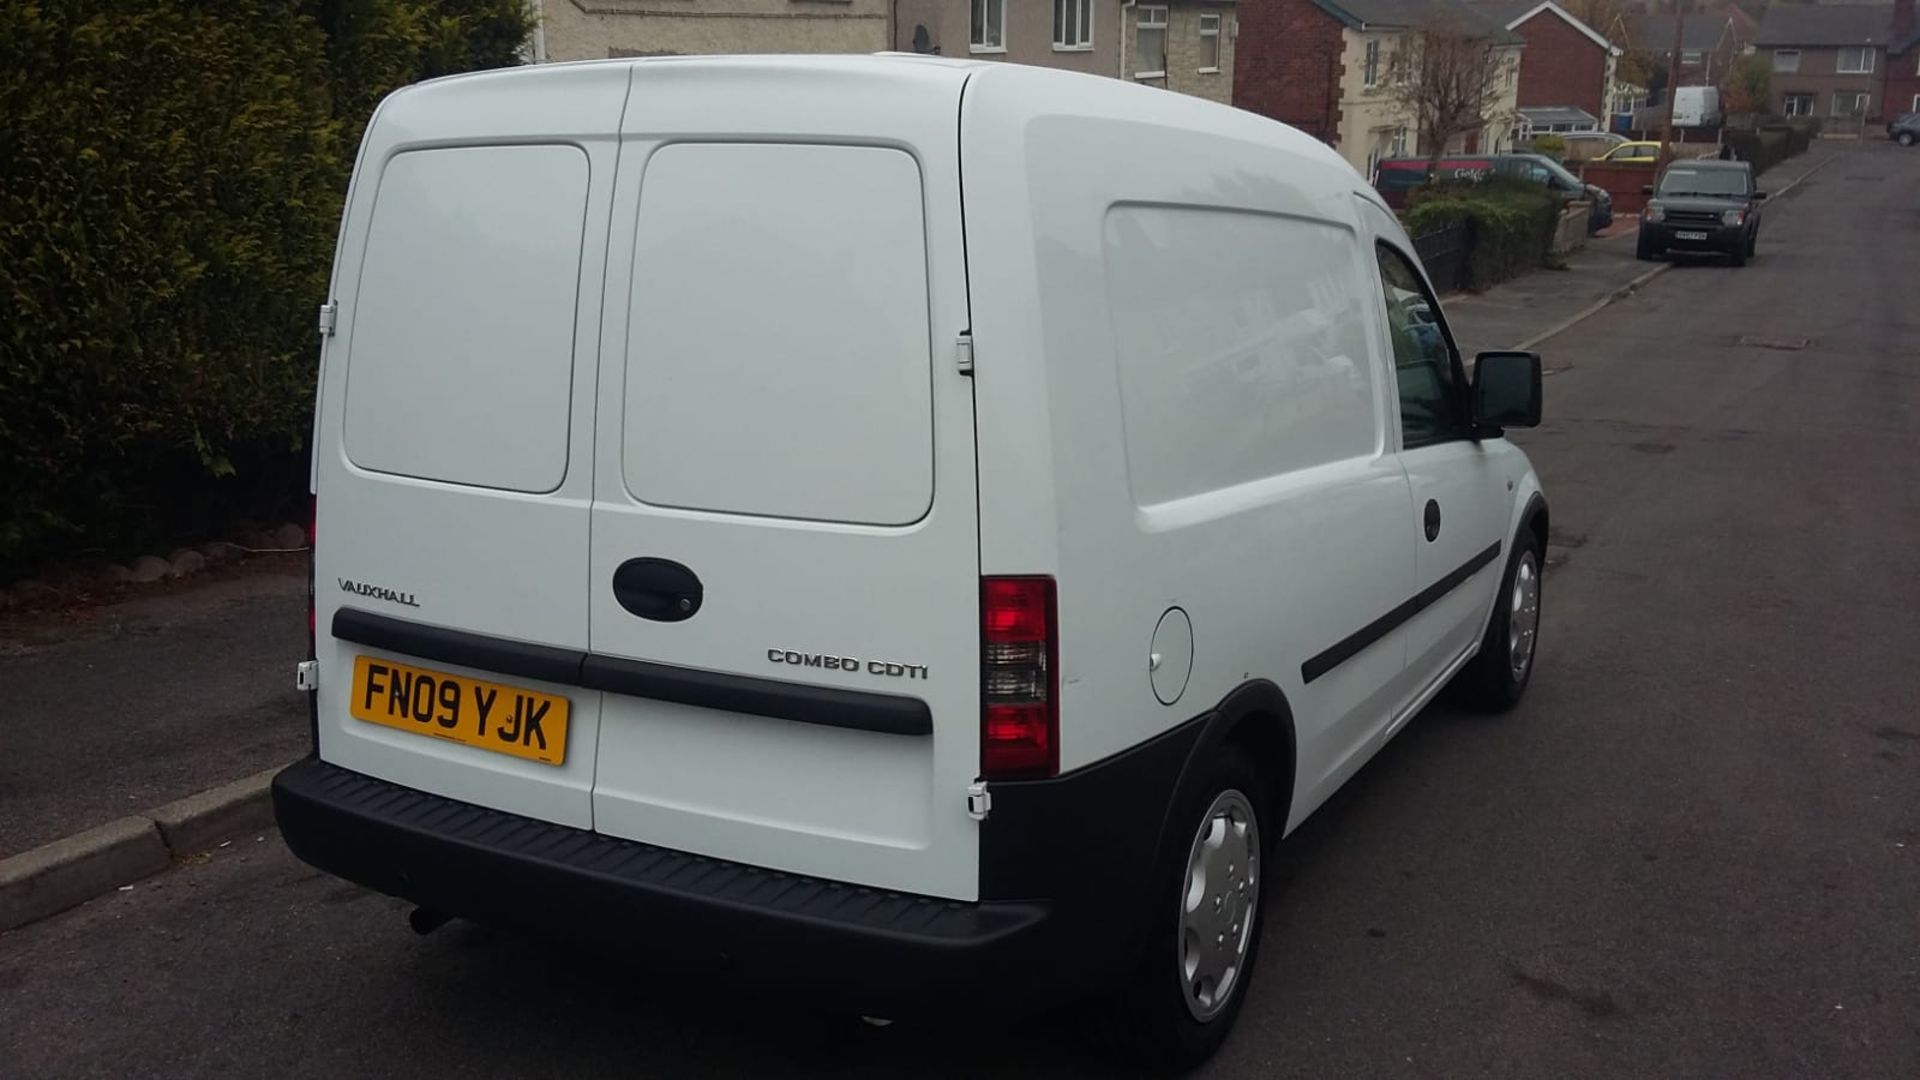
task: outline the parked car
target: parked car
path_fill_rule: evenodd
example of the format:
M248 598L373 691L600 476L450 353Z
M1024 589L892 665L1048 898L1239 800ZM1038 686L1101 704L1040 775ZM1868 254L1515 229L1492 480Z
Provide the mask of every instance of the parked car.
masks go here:
M1607 163L1651 163L1658 159L1661 146L1660 142L1638 141L1619 143L1596 160Z
M1585 183L1557 162L1544 155L1528 153L1495 155L1448 155L1439 160L1439 179L1475 181L1497 176L1541 184L1568 198L1587 198L1592 204L1588 226L1590 234L1606 228L1613 220L1611 195L1603 188ZM1404 206L1407 193L1428 182L1430 162L1425 158L1388 158L1377 163L1374 182L1376 188L1392 207Z
M1573 132L1569 133L1556 133L1556 137L1564 141L1566 150L1563 161L1579 163L1595 159L1617 146L1627 141L1625 136L1608 132Z
M1756 190L1750 162L1705 159L1673 162L1664 170L1657 184L1643 189L1652 197L1643 212L1637 247L1638 258L1649 261L1669 252L1724 254L1734 266L1743 266L1755 253L1765 192Z
M1541 362L1530 352L1482 353L1470 378L1405 230L1339 155L1308 135L1246 112L1101 76L920 57L712 57L518 68L435 80L388 96L369 122L345 206L323 329L316 418L313 655L298 671L311 703L313 753L275 778L273 802L287 845L310 865L414 903L418 931L458 916L646 962L635 976L720 993L783 992L824 1008L886 1018L1018 1014L1093 995L1137 1059L1189 1067L1218 1046L1251 991L1275 847L1451 681L1492 710L1515 705L1533 676L1548 512L1534 469L1502 431L1539 422Z
M1900 115L1889 123L1887 129L1889 138L1904 147L1913 146L1920 137L1920 112L1909 112Z

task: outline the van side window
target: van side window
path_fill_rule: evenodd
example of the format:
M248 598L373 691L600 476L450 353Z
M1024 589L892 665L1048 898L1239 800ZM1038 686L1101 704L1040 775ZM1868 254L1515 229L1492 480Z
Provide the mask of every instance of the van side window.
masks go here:
M1404 445L1412 447L1460 436L1465 430L1453 349L1441 320L1438 306L1404 254L1382 243L1377 251L1400 404Z

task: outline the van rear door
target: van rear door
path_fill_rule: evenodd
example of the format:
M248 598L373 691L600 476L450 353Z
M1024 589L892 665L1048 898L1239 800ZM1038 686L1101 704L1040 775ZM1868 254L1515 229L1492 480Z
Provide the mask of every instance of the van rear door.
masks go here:
M344 220L335 271L336 333L327 345L316 425L316 648L320 669L318 751L324 760L416 789L570 826L589 827L600 695L576 684L589 628L584 574L589 542L594 387L607 214L628 71L617 67L464 77L401 91L381 106L365 140Z
M979 758L979 578L971 384L955 360L967 324L956 127L964 70L920 63L846 70L800 60L638 64L624 122L607 282L591 544L589 685L606 690L592 803L598 831L727 860L872 886L969 900L977 895L977 837L965 798Z

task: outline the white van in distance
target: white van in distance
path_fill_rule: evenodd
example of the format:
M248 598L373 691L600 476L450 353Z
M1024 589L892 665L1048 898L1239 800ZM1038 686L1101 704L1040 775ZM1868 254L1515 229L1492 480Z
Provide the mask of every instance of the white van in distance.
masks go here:
M277 777L274 804L287 844L311 865L418 904L417 927L457 916L643 956L652 968L789 991L852 1013L897 1018L1022 1011L1099 994L1140 1053L1180 1066L1216 1048L1249 992L1271 852L1451 679L1492 707L1513 705L1531 677L1548 512L1529 462L1501 433L1539 420L1540 360L1529 353L1482 354L1470 381L1406 233L1361 177L1325 145L1256 115L1125 82L1026 67L886 56L594 62L454 77L394 93L370 121L346 205L328 305L316 419L312 756Z

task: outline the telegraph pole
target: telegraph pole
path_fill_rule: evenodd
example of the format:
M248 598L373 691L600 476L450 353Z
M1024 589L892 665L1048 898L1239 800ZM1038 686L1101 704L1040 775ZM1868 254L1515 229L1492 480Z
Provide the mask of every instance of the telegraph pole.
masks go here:
M1672 144L1674 132L1674 107L1680 78L1684 23L1683 18L1683 0L1673 0L1674 24L1670 54L1667 92L1664 107L1663 126L1658 166L1663 167L1672 159Z

